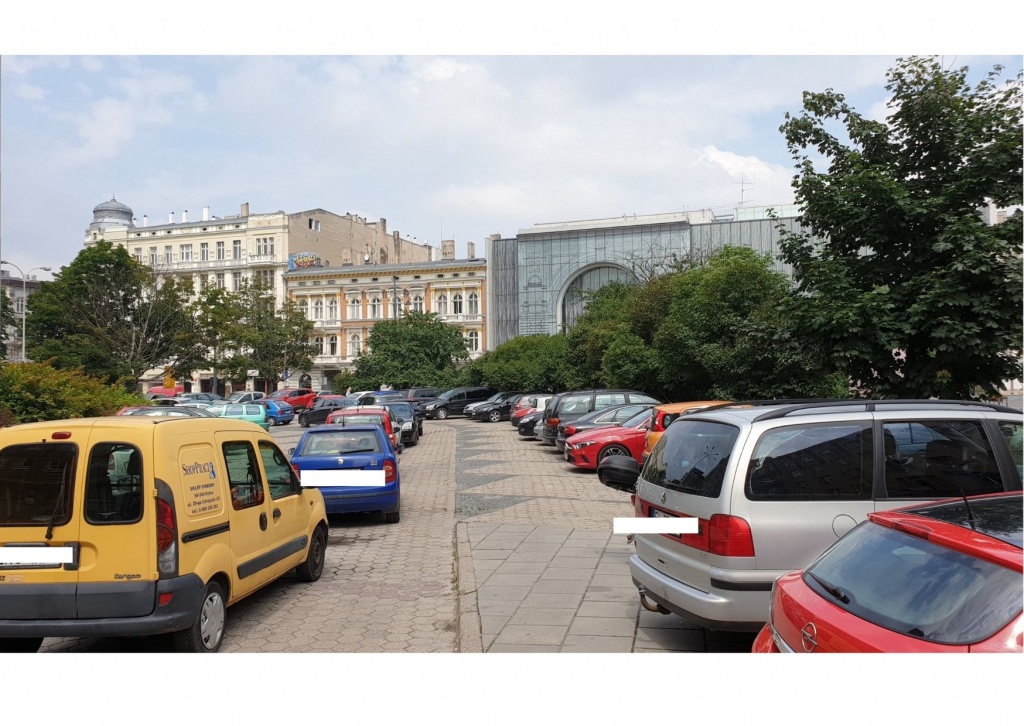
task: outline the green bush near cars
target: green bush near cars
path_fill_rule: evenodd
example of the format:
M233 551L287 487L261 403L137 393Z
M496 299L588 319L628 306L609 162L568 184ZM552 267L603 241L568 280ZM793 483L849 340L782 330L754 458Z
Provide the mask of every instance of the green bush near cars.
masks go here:
M0 426L39 421L111 415L124 406L146 404L145 399L126 391L123 384L108 385L97 379L87 375L80 369L56 369L48 362L13 363L0 362Z

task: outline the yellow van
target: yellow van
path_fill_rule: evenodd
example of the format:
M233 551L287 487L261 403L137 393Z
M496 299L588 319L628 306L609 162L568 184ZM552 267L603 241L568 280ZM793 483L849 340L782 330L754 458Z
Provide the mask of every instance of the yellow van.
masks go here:
M323 570L328 529L323 497L316 488L302 488L284 453L260 426L238 420L215 418L111 417L31 423L0 429L0 651L36 651L45 637L142 636L174 632L177 649L189 652L215 652L222 644L226 608L292 570L306 582L318 581Z

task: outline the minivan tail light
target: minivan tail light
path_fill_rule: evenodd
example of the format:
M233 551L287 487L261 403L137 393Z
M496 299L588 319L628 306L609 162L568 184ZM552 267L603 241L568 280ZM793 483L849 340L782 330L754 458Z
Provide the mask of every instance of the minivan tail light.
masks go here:
M176 539L176 523L173 510L168 502L162 499L157 499L157 549L158 553L163 553L169 549L174 543Z
M717 555L733 557L754 557L754 549L751 530L747 521L739 517L717 514L711 517L709 525L709 542L710 552Z
M395 465L389 461L385 461L384 466L385 479L385 483L393 483L395 480L397 471Z
M557 418L552 417L547 420L547 425L551 427L555 427L559 424L560 420Z

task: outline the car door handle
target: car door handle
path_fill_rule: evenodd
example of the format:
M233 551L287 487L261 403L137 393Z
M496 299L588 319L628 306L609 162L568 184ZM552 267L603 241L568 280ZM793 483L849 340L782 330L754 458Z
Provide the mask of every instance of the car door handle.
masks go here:
M281 515L281 510L277 508L276 507L273 511L273 517L276 519L280 517Z
M265 512L260 514L259 522L260 524L260 529L264 531L267 529L268 523L267 517Z

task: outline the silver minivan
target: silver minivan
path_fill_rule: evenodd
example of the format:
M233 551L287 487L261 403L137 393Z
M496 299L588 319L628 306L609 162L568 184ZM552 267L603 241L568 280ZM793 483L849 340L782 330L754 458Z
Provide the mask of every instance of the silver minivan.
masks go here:
M637 534L634 539L636 554L629 559L630 572L645 607L665 613L673 612L712 630L756 631L765 623L772 584L777 577L805 566L870 513L925 501L1021 489L1023 414L1018 410L981 402L928 400L894 401L849 400L789 403L765 402L726 404L681 416L669 426L636 479L612 481L608 486L633 492L636 517L697 517L698 534Z

